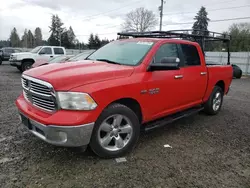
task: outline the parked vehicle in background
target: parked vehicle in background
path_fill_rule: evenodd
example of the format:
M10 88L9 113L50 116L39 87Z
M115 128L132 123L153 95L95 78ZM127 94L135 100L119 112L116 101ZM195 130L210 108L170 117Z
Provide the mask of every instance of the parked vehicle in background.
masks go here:
M72 62L49 66L45 66L27 71L22 76L22 82L23 92L16 101L17 106L23 123L30 132L44 141L55 145L71 147L85 147L89 144L93 151L101 157L119 157L132 150L138 141L141 129L150 130L203 110L210 115L218 114L221 108L224 95L228 93L232 78L232 65L206 65L203 51L198 43L175 38L195 39L196 35L188 34L185 29L182 33L171 31L166 32L124 33L120 36L131 36L135 38L114 41L104 46L93 53L84 61L78 62ZM221 40L229 44L230 37L221 34L218 38L212 33L206 31L206 35L197 35L197 40Z
M242 77L242 71L240 67L234 64L232 64L233 70L233 77L239 79Z
M5 48L1 48L0 51L0 60L3 61L8 61L10 57L11 54L14 53L18 53L22 51L20 50L15 48L7 47Z
M9 60L11 65L17 67L17 69L21 71L22 72L31 68L34 63L37 59L41 59L48 60L52 58L57 56L66 55L66 52L64 47L56 46L38 46L29 52L17 53L12 53Z
M85 58L86 58L96 50L89 50L84 52L83 52L75 56L72 57L67 61L71 62L85 60Z
M63 56L59 56L49 59L50 60L39 59L32 65L32 69L33 68L45 65L56 63L62 63L66 62L71 58L75 56L73 55L61 55Z

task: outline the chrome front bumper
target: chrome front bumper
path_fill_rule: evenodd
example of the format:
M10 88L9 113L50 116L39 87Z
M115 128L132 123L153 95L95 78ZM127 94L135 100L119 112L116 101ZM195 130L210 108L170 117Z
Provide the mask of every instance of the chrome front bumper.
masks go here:
M40 123L31 119L30 119L21 113L20 114L20 118L25 127L33 134L44 141L53 145L69 147L74 147L85 146L89 144L92 133L93 128L95 123L91 123L77 126L63 126L49 125L47 126Z
M21 66L21 61L14 60L10 59L9 61L11 66L16 66L14 67Z

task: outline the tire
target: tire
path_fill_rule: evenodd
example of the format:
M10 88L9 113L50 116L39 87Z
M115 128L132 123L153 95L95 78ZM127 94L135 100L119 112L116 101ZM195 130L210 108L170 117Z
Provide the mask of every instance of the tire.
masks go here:
M240 79L242 76L242 71L241 71L235 75L235 78Z
M17 69L21 72L22 72L22 68L18 66Z
M90 142L90 146L93 151L99 156L105 158L112 158L122 156L132 150L135 146L138 140L140 133L140 124L137 116L131 109L124 105L115 103L107 107L101 114L95 123L95 124ZM100 143L103 142L103 144Z
M218 86L215 86L208 100L204 105L204 112L209 115L214 115L218 114L219 110L220 111L223 101L223 96L224 94L222 88Z
M28 62L23 62L21 66L22 73L23 72L27 70L30 69L33 64L33 62L27 61Z
M2 65L2 59L0 57L0 65Z

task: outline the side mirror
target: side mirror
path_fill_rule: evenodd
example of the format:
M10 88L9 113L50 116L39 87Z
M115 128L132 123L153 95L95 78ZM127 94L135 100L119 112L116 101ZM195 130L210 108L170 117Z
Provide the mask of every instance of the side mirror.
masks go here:
M148 71L153 71L170 70L179 70L179 67L180 59L175 57L165 57L161 59L160 63L153 63L149 66Z

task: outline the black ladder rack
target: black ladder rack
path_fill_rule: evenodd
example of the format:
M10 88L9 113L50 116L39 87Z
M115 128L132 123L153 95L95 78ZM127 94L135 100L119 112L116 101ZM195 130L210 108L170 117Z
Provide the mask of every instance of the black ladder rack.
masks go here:
M117 34L122 37L144 38L157 38L180 39L187 40L199 43L204 53L205 46L206 42L210 42L221 41L227 44L228 59L228 63L226 64L230 64L230 44L231 36L227 34L210 31L191 29L188 29L184 30L177 30L161 31L157 31L137 32L122 32Z

